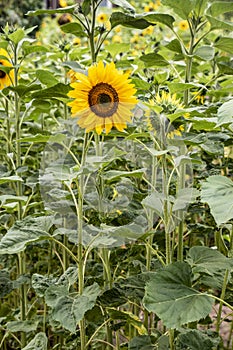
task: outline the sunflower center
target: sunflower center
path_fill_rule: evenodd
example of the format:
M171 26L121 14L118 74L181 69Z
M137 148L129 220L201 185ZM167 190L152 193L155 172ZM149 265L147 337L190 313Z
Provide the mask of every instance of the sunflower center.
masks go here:
M5 77L6 75L6 73L4 71L0 70L0 79ZM0 63L0 67L2 65L1 61Z
M88 102L91 109L96 115L103 118L110 117L117 111L119 99L117 91L109 84L101 82L101 83L96 84L90 91L88 95Z

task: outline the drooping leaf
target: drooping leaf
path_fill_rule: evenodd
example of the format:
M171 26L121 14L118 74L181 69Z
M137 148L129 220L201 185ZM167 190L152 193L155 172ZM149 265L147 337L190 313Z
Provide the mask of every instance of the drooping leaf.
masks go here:
M48 340L47 337L45 333L39 332L41 333L36 334L36 336L21 350L47 350L47 344Z
M81 6L82 10L82 13L85 15L83 16L87 16L90 12L91 8L91 0L84 0Z
M211 212L218 226L224 223L233 218L233 182L228 178L224 176L218 175L214 175L207 178L206 181L202 182L202 186L201 195L202 202L206 202L209 206Z
M222 105L218 110L217 115L218 121L217 126L225 125L233 123L233 99L232 99L228 101L222 104Z
M35 242L44 239L51 237L48 232L50 228L53 224L52 216L48 216L32 217L29 216L24 219L20 221L16 221L15 223L2 238L0 242L0 254L13 254L18 253L24 250L29 243Z
M143 18L129 15L122 12L113 12L110 18L111 27L113 28L117 26L117 25L121 25L127 27L140 29L144 29L148 27L151 23Z
M189 322L194 322L206 317L210 312L212 308L212 300L209 296L194 289L191 285L192 273L191 268L186 262L176 262L167 266L152 276L146 287L145 295L143 301L144 305L149 312L153 312L157 314L168 328L177 328Z
M155 24L160 23L165 25L169 27L169 28L173 28L173 24L175 20L175 18L169 14L159 13L157 13L153 12L149 14L147 13L143 15L143 18L150 22L150 23Z
M26 15L31 16L35 16L45 14L52 15L50 14L63 13L71 13L71 15L74 11L76 7L77 9L77 4L74 5L70 6L68 6L63 8L51 9L45 10L47 9L41 9L34 11L30 11L26 13Z
M192 268L193 273L200 274L199 280L208 286L215 288L221 288L223 283L224 276L227 269L230 270L233 266L233 259L226 257L218 251L204 246L193 246L189 251L187 258L188 262Z

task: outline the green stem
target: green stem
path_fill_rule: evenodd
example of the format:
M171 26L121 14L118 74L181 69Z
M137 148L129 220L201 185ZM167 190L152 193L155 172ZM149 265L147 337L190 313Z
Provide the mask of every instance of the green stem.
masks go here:
M92 0L92 16L91 29L89 33L89 42L91 51L92 63L95 63L96 61L96 57L95 44L94 40L95 36L95 28L96 14L97 8L94 0Z
M183 244L184 224L184 216L183 211L179 211L178 213L178 217L180 221L179 225L178 226L178 239L177 256L177 260L179 261L183 261ZM186 166L182 161L179 167L179 176L177 185L177 192L178 194L181 189L184 189L185 185L185 180ZM185 146L181 146L181 155L184 155L185 153Z
M220 299L223 300L224 300L227 286L229 274L229 270L226 270L223 283ZM219 306L218 314L217 315L217 319L216 332L219 333L221 321L221 316L223 304L223 301L220 301Z

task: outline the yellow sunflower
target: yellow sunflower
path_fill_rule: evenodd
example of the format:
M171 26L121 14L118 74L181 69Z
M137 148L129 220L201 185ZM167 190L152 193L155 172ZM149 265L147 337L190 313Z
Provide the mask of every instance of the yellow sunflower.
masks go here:
M10 71L2 70L1 71L1 66L4 67L12 67L12 65L8 60L9 56L5 50L1 48L0 49L0 90L4 89L4 88L13 84L14 74L13 69L9 70ZM2 56L6 57L6 59L2 58Z
M105 133L108 134L112 127L116 127L119 131L123 131L127 127L126 123L131 121L132 112L131 111L137 102L136 98L134 95L136 91L133 84L130 84L129 74L117 70L113 62L105 65L101 60L98 64L95 64L88 69L88 75L76 73L77 82L71 84L72 90L67 94L70 97L75 99L67 104L71 107L72 116L79 118L78 123L80 127L85 128L87 132L94 130L99 134L105 129Z

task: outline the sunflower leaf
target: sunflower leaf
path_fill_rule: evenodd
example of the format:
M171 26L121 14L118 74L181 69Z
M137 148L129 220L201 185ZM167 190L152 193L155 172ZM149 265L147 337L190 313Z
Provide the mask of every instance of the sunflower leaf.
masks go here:
M124 27L129 27L139 29L144 29L148 27L148 26L152 24L140 16L140 17L133 16L119 12L113 12L110 18L111 26L113 28L119 25L126 26Z

